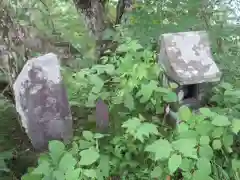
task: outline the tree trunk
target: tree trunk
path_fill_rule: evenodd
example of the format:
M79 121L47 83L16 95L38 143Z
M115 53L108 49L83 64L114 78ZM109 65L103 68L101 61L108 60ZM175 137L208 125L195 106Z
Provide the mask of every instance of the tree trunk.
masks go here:
M96 55L99 60L101 56L105 55L105 51L108 49L114 50L117 46L117 43L110 40L103 40L103 33L106 28L110 28L114 29L114 24L113 24L106 18L107 16L105 8L105 4L108 0L73 0L74 3L78 12L83 17L86 26L89 30L90 35L96 40ZM132 0L118 0L118 4L116 8L117 13L116 24L120 24L121 18L125 10L130 8L131 9L132 4Z
M97 51L99 51L99 49L101 46L101 42L103 34L103 31L106 29L107 25L104 6L105 2L104 0L73 0L77 10L83 18L85 22L85 24L89 30L90 35L95 38L97 47Z

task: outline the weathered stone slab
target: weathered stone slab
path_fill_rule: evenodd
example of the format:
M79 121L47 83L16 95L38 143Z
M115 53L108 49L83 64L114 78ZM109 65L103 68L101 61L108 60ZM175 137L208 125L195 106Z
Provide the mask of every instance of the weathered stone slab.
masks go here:
M160 40L161 47L158 59L159 64L163 67L166 72L167 76L181 85L191 84L195 84L207 82L214 82L219 81L221 77L221 73L218 68L214 61L211 53L209 39L207 33L204 31L194 31L190 32L169 33L161 35Z
M97 130L99 130L101 132L107 132L109 125L109 111L108 106L102 99L98 99L96 103L96 124Z
M32 143L35 149L40 150L46 150L49 140L62 140L67 143L72 137L73 132L72 127L72 118L68 100L67 96L62 80L60 72L60 64L58 59L56 55L50 52L49 54L28 60L21 72L18 76L13 86L17 111L20 115L22 124Z

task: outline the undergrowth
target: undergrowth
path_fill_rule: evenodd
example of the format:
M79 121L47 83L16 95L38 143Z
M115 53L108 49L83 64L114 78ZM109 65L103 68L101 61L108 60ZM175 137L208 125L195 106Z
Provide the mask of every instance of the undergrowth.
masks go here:
M49 146L49 152L41 155L38 161L38 167L29 168L29 172L23 176L22 180L54 179L58 180L103 179L117 177L121 179L187 179L191 180L216 179L239 179L240 162L239 157L239 147L234 140L240 130L240 120L229 113L218 112L217 108L203 107L197 112L193 112L186 106L181 106L176 116L181 120L174 130L168 124L168 119L163 117L164 104L178 101L171 88L163 88L158 80L162 72L159 66L155 63L156 59L155 54L148 49L144 49L137 41L125 36L115 55L108 57L104 57L102 65L95 65L90 68L86 68L74 73L65 72L65 79L68 89L70 102L75 106L80 107L94 108L96 100L103 99L109 106L111 119L109 133L104 134L93 131L85 130L74 138L73 142L66 146L58 141L50 141ZM229 83L223 83L216 88L211 101L223 109L238 109L238 92ZM126 55L116 55L120 52Z
M60 0L37 2L33 0L19 3L12 1L19 23L24 26L32 26L50 36L59 36L59 39L70 42L79 52L79 57L73 57L79 62L78 67L63 68L63 74L75 122L81 122L79 126L75 126L75 136L71 143L66 145L59 141L50 141L49 146L49 151L40 155L38 159L38 166L28 167L28 172L21 176L25 169L18 173L11 166L17 163L11 149L7 151L8 145L12 147L18 143L10 142L10 136L13 132L5 130L17 126L12 120L17 116L10 117L6 116L13 113L6 110L6 101L0 104L1 128L2 135L0 141L0 175L11 174L10 180L22 176L21 180L44 180L115 179L124 179L133 180L137 179L196 180L240 180L240 144L239 140L240 120L239 60L239 27L227 23L226 12L223 5L223 10L215 10L215 6L219 5L217 1L212 1L204 7L200 1L191 0L178 2L164 1L154 1L140 2L135 12L131 14L128 23L122 25L128 29L118 31L114 38L120 45L115 52L101 59L102 63L86 68L93 64L94 54L94 41L89 36L83 22L79 20L77 12L73 7L73 3ZM149 45L151 40L156 40L160 34L164 33L204 29L209 33L211 38L213 55L224 74L224 81L214 89L213 95L208 106L202 108L197 112L193 112L185 106L180 107L177 116L180 121L175 128L169 126L168 118L164 114L165 104L177 102L177 95L172 91L174 87L165 88L161 86L161 78L162 70L156 62L157 51L156 43ZM93 113L98 99L103 99L108 106L110 119L108 133L100 133L96 127L98 120ZM18 161L18 166L22 168L31 164L24 165L26 159ZM116 11L112 6L110 11ZM20 3L24 8L19 8Z

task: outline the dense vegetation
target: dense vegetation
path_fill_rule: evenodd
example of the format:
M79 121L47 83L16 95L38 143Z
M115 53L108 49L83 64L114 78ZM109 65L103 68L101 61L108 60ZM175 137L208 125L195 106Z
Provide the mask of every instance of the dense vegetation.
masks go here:
M13 24L18 23L25 29L32 28L29 35L34 43L29 42L24 44L30 50L27 57L20 56L26 52L18 52L9 72L3 71L1 81L7 77L9 86L3 88L0 104L1 125L0 148L0 174L4 179L45 180L114 179L150 179L223 180L240 180L240 105L240 69L239 52L240 42L240 28L237 24L237 17L227 5L231 2L186 0L176 1L161 0L139 1L135 2L133 10L124 13L121 24L115 27L112 25L116 18L116 2L106 1L104 12L108 21L108 26L102 34L101 45L109 45L110 49L103 53L96 53L99 49L99 41L94 33L88 34L89 30L78 11L82 8L76 2L62 0L40 1L33 0L20 2L5 0L1 5L11 16ZM12 77L11 73L20 71L16 63L49 51L58 52L63 60L63 68L62 72L73 114L75 134L71 144L65 145L58 141L50 141L49 146L49 151L40 155L33 152L27 139L20 128L11 98ZM223 74L223 81L213 89L212 97L207 106L200 109L200 114L193 112L188 108L184 106L179 109L178 115L182 121L174 130L165 123L164 108L167 103L178 101L171 88L162 88L159 78L163 72L156 62L158 47L157 42L160 34L170 32L188 31L191 30L205 30L209 33L213 55ZM110 127L106 133L99 133L96 129L94 112L97 98L103 99L107 103L110 110ZM39 40L42 46L35 46ZM12 43L8 43L9 47L13 49Z

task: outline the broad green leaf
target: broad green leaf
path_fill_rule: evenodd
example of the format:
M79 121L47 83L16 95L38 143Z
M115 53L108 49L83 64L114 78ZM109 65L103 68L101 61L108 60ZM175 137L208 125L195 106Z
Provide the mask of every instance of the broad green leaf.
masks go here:
M231 123L228 118L228 117L220 115L216 116L215 116L212 121L212 124L216 126L223 127L223 126L227 126L231 125Z
M171 92L167 93L167 94L163 96L163 100L168 103L175 102L179 101L178 100L178 97L176 93L172 92Z
M80 140L78 141L79 143L79 149L86 149L91 147L95 145L95 142L91 142L84 140Z
M232 90L233 88L233 87L230 83L224 82L219 85L219 86L225 89L226 90Z
M42 175L32 174L26 174L22 176L21 179L22 180L42 180Z
M127 129L127 131L126 129L127 133L134 134L137 129L141 124L141 120L135 117L133 118L132 118L128 120L122 124L122 127Z
M172 151L172 147L170 143L169 144L168 140L162 139L160 139L153 142L153 143L147 146L146 145L145 151L154 153L155 157L155 160L163 160L169 158L170 154Z
M160 166L156 166L151 172L151 178L161 178L163 171L163 170Z
M240 119L233 119L232 122L232 129L233 133L238 134L238 133L240 130Z
M189 128L188 124L187 124L183 122L181 123L177 126L178 133L186 132L190 129Z
M182 162L180 166L180 170L181 169L184 171L190 171L192 169L193 165L193 160L188 158L184 158L183 157Z
M148 137L147 138L151 135L158 135L159 133L156 125L155 125L151 123L142 123L137 129L135 133L136 134L133 134L134 137L142 142L144 142L144 137Z
M75 158L73 157L71 153L66 152L61 159L59 163L59 170L63 171L61 172L66 172L70 169L71 170L73 170L77 162Z
M101 174L105 177L109 177L110 169L110 160L109 156L105 155L101 155L100 158L99 166L98 167L101 172Z
M46 161L42 161L41 164L39 164L37 168L34 169L32 173L34 174L41 175L47 175L45 176L49 175L50 171L51 171L50 167L50 163Z
M94 163L98 160L100 156L99 154L95 149L91 148L89 149L87 149L80 152L81 159L80 160L79 165L90 165Z
M96 170L92 169L84 169L83 172L83 174L89 178L96 179L97 179L97 174Z
M201 170L197 170L195 171L194 172L192 178L194 180L214 180L208 175L203 173L205 172Z
M89 76L90 81L94 86L97 90L96 92L94 91L96 94L98 91L99 93L102 88L104 84L104 82L99 76L95 75L90 75L92 76Z
M49 153L52 159L55 164L58 164L58 162L60 159L60 158L64 152L65 150L65 146L61 141L53 140L54 141L50 141L49 144L49 151L50 151Z
M170 174L172 174L178 169L182 162L182 159L181 155L175 154L174 154L169 158L168 163L168 168L170 172Z
M104 137L105 137L105 135L100 133L95 133L94 135L94 139L100 139Z
M210 117L212 117L213 114L209 108L201 108L200 107L199 112L205 116Z
M207 175L210 175L211 173L211 164L209 159L205 158L199 158L197 162L197 166L198 170L202 170L200 171Z
M127 52L129 49L127 44L122 44L118 46L116 50L118 52Z
M200 139L200 145L208 145L210 143L210 139L209 136L201 136Z
M212 137L215 138L219 138L223 135L224 131L224 127L218 127L214 128L214 129L212 133Z
M180 135L176 136L179 138L177 139L188 139L195 138L195 140L198 136L198 133L194 130L189 129L188 131L184 131L178 134Z
M185 121L189 121L192 115L191 111L190 110L187 106L181 106L178 111L178 115L180 119L180 120Z
M89 141L94 141L94 134L90 131L83 131L82 134L85 139Z
M170 81L169 85L171 89L175 89L179 87L177 83L171 82Z
M70 153L74 156L78 154L79 149L78 144L74 141L73 140L71 151L70 149Z
M232 146L233 144L234 139L233 134L229 134L225 133L222 138L223 145L227 148Z
M65 180L65 177L64 172L63 172L59 170L55 170L54 172L53 170L53 177L58 180Z
M205 146L200 146L199 149L199 156L205 158L209 159L210 160L211 160L213 156L213 152L212 148L208 145L203 145Z
M192 139L188 138L190 139L180 139L172 142L172 145L175 150L180 152L184 157L197 158L197 149L195 148L197 144L196 139Z
M126 93L124 97L124 106L128 108L129 110L133 110L134 108L134 100L133 96L129 93Z
M144 103L150 100L151 97L153 92L158 88L156 84L153 82L151 81L147 84L142 84L141 87L140 91L137 93L136 97L142 96L140 100L141 103Z
M95 107L96 105L96 100L97 100L99 96L92 93L90 93L88 97L88 99L86 103L85 102L86 107Z
M231 161L232 165L232 167L234 171L239 171L240 169L240 160L236 159L232 159L232 163Z
M81 172L81 168L77 168L75 169L67 169L69 170L65 173L65 177L64 180L66 179L67 180L79 180L80 178L79 177Z
M214 150L217 150L222 148L222 144L220 139L214 139L212 143L212 146Z
M208 121L204 121L196 125L196 131L199 135L204 136L208 136L213 129L216 128L211 124L212 123Z

